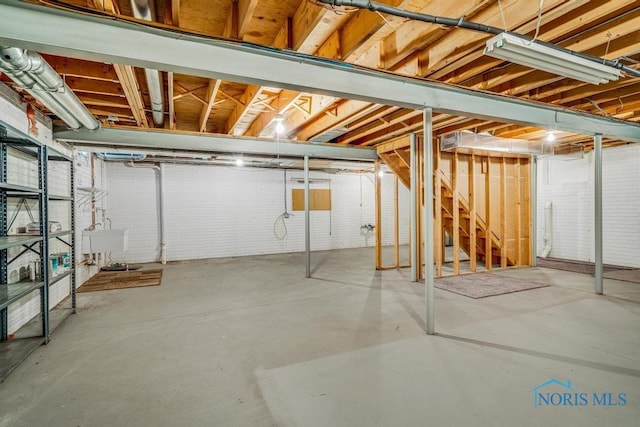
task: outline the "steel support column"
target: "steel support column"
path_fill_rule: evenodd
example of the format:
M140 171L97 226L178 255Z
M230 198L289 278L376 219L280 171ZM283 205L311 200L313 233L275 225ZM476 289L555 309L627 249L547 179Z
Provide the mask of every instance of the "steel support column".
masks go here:
M418 204L417 200L418 196L418 185L417 166L418 158L416 150L416 134L411 133L410 136L410 230L411 228L410 242L411 260L410 258L411 272L411 279L414 283L418 281L418 270L420 267L418 257L418 223Z
M595 293L599 295L603 295L603 242L602 219L602 135L596 134L594 138L595 174L595 215L594 213L595 221Z
M310 244L310 211L309 188L309 157L305 155L304 160L304 198L305 220L305 256L306 278L311 278L311 267Z
M537 157L532 154L531 159L530 188L530 222L531 220L530 229L530 265L535 268L537 261Z
M434 281L435 277L434 266L434 234L433 211L433 133L432 112L432 108L426 108L423 113L424 127L424 143L423 147L424 155L424 186L423 231L424 249L425 273L425 300L426 322L426 330L427 334L435 334L434 289Z

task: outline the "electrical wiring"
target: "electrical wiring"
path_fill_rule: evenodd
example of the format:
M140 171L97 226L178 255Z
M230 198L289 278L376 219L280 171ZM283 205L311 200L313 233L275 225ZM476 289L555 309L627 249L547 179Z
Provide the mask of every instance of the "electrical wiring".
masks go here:
M273 227L273 232L275 237L279 240L284 240L287 236L288 232L286 224L285 219L287 219L292 215L288 212L287 197L287 173L286 168L283 172L283 183L284 205L284 212L276 218Z

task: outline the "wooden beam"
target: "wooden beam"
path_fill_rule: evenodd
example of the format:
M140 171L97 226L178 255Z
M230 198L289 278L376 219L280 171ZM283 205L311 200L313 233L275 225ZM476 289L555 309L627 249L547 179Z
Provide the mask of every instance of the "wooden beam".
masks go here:
M172 24L177 27L180 27L180 0L171 0L171 12Z
M174 81L174 86L179 88L183 92L173 96L173 100L175 101L187 96L193 97L197 99L201 102L206 104L207 102L199 96L195 95L195 92L204 89L208 87L208 85L200 86L192 89L188 89L184 86Z
M476 204L475 173L476 173L475 166L475 155L472 154L470 157L468 182L469 190L469 227L470 251L469 255L470 259L470 269L472 272L476 272L477 266L477 251L476 247L477 243Z
M215 102L218 91L222 82L219 78L216 80L210 80L207 90L206 98L207 104L203 106L200 113L199 122L199 126L200 132L205 132L208 119Z
M239 35L238 28L239 20L238 1L234 0L231 3L227 17L226 23L222 35L224 38L228 38L239 39Z
M454 275L459 275L459 267L460 259L459 261L460 243L460 198L458 186L459 161L457 152L454 152L452 162L452 178L453 212L452 211L453 219L453 233L452 237L453 241L453 271Z
M239 38L243 38L249 28L249 24L253 18L254 12L258 3L258 0L238 0L238 32Z
M240 104L237 104L227 120L226 129L226 133L232 134L235 128L246 114L248 113L253 104L260 96L264 88L256 85L248 85L241 97Z
M492 234L491 227L492 223L491 208L491 157L486 156L485 190L486 223L485 234L485 264L486 270L492 270Z
M115 70L123 90L133 116L138 126L141 127L148 128L149 124L146 117L144 102L139 87L135 72L132 66L116 64L113 64Z
M507 267L507 261L508 255L507 251L508 247L508 233L507 220L508 222L507 213L507 181L506 158L502 157L500 165L500 233L501 245L500 249L501 267L503 268Z
M297 133L297 139L306 141L318 135L343 126L371 111L371 108L377 105L362 101L343 100L335 105L335 115L329 115L325 114L318 116L315 120L311 120L302 127Z

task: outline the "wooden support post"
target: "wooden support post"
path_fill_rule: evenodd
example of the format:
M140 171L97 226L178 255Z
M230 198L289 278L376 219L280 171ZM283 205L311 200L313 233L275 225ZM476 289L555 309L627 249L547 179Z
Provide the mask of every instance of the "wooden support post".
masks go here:
M375 259L376 269L378 270L382 269L382 229L381 222L382 224L381 193L381 177L379 176L380 168L380 160L376 160L374 169L375 171L375 221Z
M476 264L477 259L476 246L477 242L476 229L476 211L475 188L475 155L472 154L470 159L469 172L469 212L470 220L469 218L470 248L470 269L472 272L476 272L477 265Z
M492 270L492 242L491 219L491 157L487 155L486 160L487 164L485 178L485 195L486 217L485 242L485 266L487 270Z
M504 268L507 266L508 233L507 222L507 216L506 214L507 204L506 190L507 184L506 160L503 156L500 166L500 183L501 181L500 190L500 215L501 223L500 227L501 241L500 255L501 261L501 267Z
M453 152L452 173L452 178L453 208L452 216L453 214L453 233L452 237L453 241L453 271L454 275L459 275L459 263L460 241L460 210L459 201L458 178L459 169L458 166L458 156L457 152Z
M444 229L442 221L442 194L441 171L441 155L439 141L438 141L435 148L436 152L435 153L434 159L436 163L434 169L434 184L435 206L434 254L435 262L435 271L437 278L442 276L444 240Z
M398 198L399 188L398 177L396 174L394 177L394 257L395 267L398 268L400 267L399 252L399 211Z
M515 183L516 187L515 189L516 211L515 234L514 236L515 240L515 257L516 265L521 266L522 264L522 252L521 237L522 215L523 215L522 206L521 175L521 165L519 157L515 164Z

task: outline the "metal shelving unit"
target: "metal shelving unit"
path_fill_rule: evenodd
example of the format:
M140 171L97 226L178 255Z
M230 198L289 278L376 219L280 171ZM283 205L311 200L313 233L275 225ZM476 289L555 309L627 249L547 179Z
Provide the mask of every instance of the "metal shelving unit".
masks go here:
M76 278L75 263L75 233L74 191L73 187L74 169L72 158L30 138L20 138L10 137L0 122L0 381L10 372L39 345L48 343L51 331L76 309L75 282ZM38 234L9 235L8 201L15 198L37 200L38 208ZM38 187L8 183L8 151L9 147L32 157L37 162L38 176ZM40 314L35 317L12 336L8 335L8 311L10 305L30 296L38 290L40 296ZM21 281L9 284L9 269L12 264L28 253L38 254L39 267L39 277L33 281ZM48 162L69 162L69 195L50 195L48 191ZM69 248L69 270L49 278L49 266L50 244L53 240L61 242ZM70 294L71 308L49 308L49 287L70 276ZM69 203L69 230L50 232L49 219L50 201L58 203ZM10 255L10 248L22 248L19 250Z

